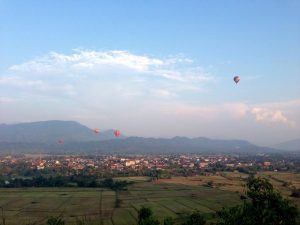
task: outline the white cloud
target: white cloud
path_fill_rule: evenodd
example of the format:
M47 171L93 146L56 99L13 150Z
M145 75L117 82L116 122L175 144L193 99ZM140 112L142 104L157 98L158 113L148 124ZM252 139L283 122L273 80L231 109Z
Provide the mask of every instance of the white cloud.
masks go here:
M216 121L224 119L232 120L241 121L247 118L251 120L251 115L255 115L255 121L259 123L283 125L293 128L296 126L296 122L285 114L282 110L289 110L289 107L294 107L298 101L292 101L289 103L281 103L286 107L279 107L279 103L269 103L257 105L248 104L244 103L227 103L216 105L198 106L200 105L192 105L181 103L170 104L162 106L162 112L171 115L176 115L182 117L192 117L196 120L200 118L204 118L208 120L216 120ZM300 103L296 112L300 112ZM274 105L278 105L278 108L273 109Z
M143 72L147 71L152 67L164 65L165 63L162 59L151 58L144 56L134 55L129 52L125 51L111 51L103 52L91 51L85 50L87 51L78 51L70 55L67 55L55 52L52 52L45 56L19 65L10 66L10 70L18 72L47 72L53 70L69 68L70 69L90 69L98 67L96 66L109 65L118 65L126 67L134 70Z
M162 59L139 55L133 54L127 51L106 51L106 52L87 50L77 50L74 54L67 55L55 52L52 52L42 57L17 65L11 66L9 69L10 72L19 74L19 73L30 76L36 74L44 75L49 73L54 76L63 72L64 74L75 73L75 74L84 72L89 73L102 71L109 68L115 70L119 68L134 71L134 72L147 75L152 74L164 78L179 81L208 81L212 76L200 68L190 68L186 69L182 72L179 68L183 65L192 63L192 61L186 58L180 58L177 56L173 58L164 58Z
M256 121L260 122L273 123L280 123L285 124L291 127L293 127L295 126L295 122L289 119L279 110L272 110L267 108L253 107L251 111L255 116Z
M51 99L63 100L65 98L71 99L79 104L86 105L96 105L100 100L103 104L118 104L123 105L127 101L133 101L145 96L148 100L152 98L165 98L165 99L181 97L187 93L195 93L201 91L201 86L213 78L210 74L198 66L194 66L192 61L184 57L178 56L162 58L149 57L144 55L139 55L126 51L107 51L77 50L70 54L64 54L55 52L51 52L46 55L8 68L5 75L0 76L0 86L21 96L26 95L34 98L42 95L50 100ZM112 101L108 100L114 96Z

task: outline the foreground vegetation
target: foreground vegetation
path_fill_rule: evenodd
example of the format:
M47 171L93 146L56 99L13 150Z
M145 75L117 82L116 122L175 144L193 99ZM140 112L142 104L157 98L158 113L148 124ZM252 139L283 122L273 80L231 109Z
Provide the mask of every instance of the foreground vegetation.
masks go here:
M150 208L154 217L162 225L167 217L176 224L181 224L186 223L190 215L197 212L205 219L207 224L220 222L217 213L221 211L223 207L227 208L230 207L243 206L245 201L240 198L247 197L243 195L243 190L238 192L236 188L238 186L236 182L241 174L226 174L229 178L222 186L218 179L213 176L206 176L185 178L187 182L183 183L183 178L178 179L172 178L168 184L165 180L151 181L146 177L119 178L113 182L125 181L129 183L135 182L122 190L102 188L19 188L0 189L0 205L4 211L4 217L7 225L22 224L47 224L47 220L59 218L66 224L92 224L115 225L137 224L139 220L138 213L141 207ZM280 187L287 191L282 192L285 197L289 197L294 203L298 203L298 198L290 197L291 192L287 192L289 187L275 182L270 178L275 188ZM297 181L298 177L293 176L293 180ZM180 180L181 183L171 183ZM231 190L228 188L231 180ZM210 187L208 181L213 181ZM263 175L268 178L269 174ZM202 183L200 185L199 180L200 178ZM246 201L250 200L249 196Z
M296 225L297 221L298 211L296 207L290 204L287 200L283 199L280 193L274 190L272 185L267 179L250 177L248 180L246 193L247 197L244 197L243 205L239 205L231 207L223 208L221 211L217 212L217 222L209 224L224 225ZM137 225L161 225L160 221L154 216L152 210L144 206L142 206L138 211L138 218ZM206 218L198 210L190 215L188 215L182 225L206 225ZM48 225L62 225L65 223L59 216L58 218L50 218L47 222ZM166 217L163 221L162 225L174 225L176 221L171 217ZM86 224L85 221L80 221L81 224Z

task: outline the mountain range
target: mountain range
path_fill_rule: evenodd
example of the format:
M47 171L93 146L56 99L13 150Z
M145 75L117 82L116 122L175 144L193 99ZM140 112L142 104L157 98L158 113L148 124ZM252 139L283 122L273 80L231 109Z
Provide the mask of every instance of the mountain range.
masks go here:
M300 151L300 138L298 139L296 139L283 142L272 146L273 148L278 149L290 151Z
M77 122L71 121L56 121L44 121L27 123L11 124L0 124L0 151L5 152L42 152L85 152L90 153L94 152L113 153L177 153L216 152L237 152L252 153L273 151L274 149L266 147L262 147L255 145L243 140L224 140L212 139L201 137L196 138L176 137L170 139L164 138L124 137L115 138L113 130L100 131L98 135L91 129ZM64 139L64 143L59 144L58 140Z

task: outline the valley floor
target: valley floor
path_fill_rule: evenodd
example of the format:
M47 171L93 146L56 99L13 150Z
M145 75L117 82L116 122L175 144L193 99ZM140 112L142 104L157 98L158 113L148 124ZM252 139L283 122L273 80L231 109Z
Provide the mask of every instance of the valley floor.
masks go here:
M229 206L243 203L239 198L243 191L243 187L245 175L238 173L225 173L214 176L178 177L149 182L147 177L119 178L124 179L135 180L134 184L129 186L128 190L116 192L108 189L90 188L39 188L17 189L0 189L0 205L3 209L3 218L0 213L0 222L4 218L7 225L36 224L45 224L47 219L51 216L62 216L67 224L76 224L76 220L85 220L91 222L88 224L121 225L136 224L137 220L137 210L143 205L151 207L155 216L162 220L169 215L179 221L193 211L198 210L214 221L214 213L219 210L224 206ZM290 182L289 185L293 185L299 188L300 180L300 174L284 173L263 173L259 175L269 178L275 187L279 189L287 198L290 192L288 186L284 186L282 182ZM212 187L205 187L208 181L212 181ZM300 206L299 200L292 198L293 202Z

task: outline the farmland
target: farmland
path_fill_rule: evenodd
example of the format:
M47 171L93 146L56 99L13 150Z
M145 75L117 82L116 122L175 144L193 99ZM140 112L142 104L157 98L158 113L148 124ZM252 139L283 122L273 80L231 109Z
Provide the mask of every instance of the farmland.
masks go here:
M137 210L143 205L151 207L155 215L160 219L170 216L179 221L191 212L196 209L205 214L208 218L213 220L215 211L220 210L223 206L241 204L239 196L243 189L243 174L237 173L228 173L224 174L212 176L180 177L176 177L169 179L161 179L150 183L146 177L141 177L121 178L136 182L127 189L129 190L116 192L111 190L98 188L50 188L4 189L0 189L0 205L4 210L4 217L8 225L23 224L45 224L46 220L51 216L62 216L67 224L76 224L76 220L81 219L85 219L91 224L117 225L136 224L137 220ZM269 178L275 186L287 196L289 189L280 183L280 178L289 181L298 186L300 180L298 174L274 174L264 173L260 176L265 176ZM206 187L205 184L212 179L213 183L213 187ZM115 204L118 198L119 205ZM294 198L294 202L300 204Z

